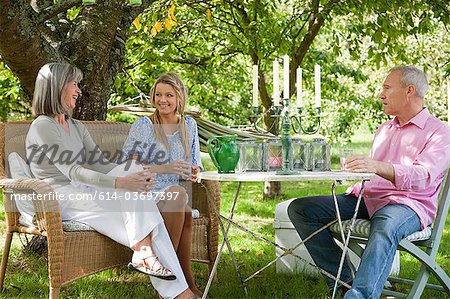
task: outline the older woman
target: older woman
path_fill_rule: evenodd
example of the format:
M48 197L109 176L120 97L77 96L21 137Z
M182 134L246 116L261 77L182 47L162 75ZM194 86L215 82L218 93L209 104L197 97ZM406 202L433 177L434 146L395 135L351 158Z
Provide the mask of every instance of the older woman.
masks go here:
M158 205L190 289L198 295L202 294L196 287L190 264L191 250L192 218L190 209L188 205L188 195L185 189L179 185L180 180L195 180L198 172L202 167L201 163L199 141L196 121L191 117L183 115L187 99L187 88L179 76L174 73L165 73L158 78L151 89L151 103L156 109L155 113L148 117L142 117L135 121L131 129L123 151L126 156L140 160L143 164L144 168L156 173L156 183L152 190L163 193L166 200L159 200Z
M154 185L153 173L135 164L125 166L106 162L83 124L70 116L81 93L78 83L83 78L80 70L67 64L57 63L49 63L42 67L37 76L32 106L33 114L38 117L33 121L26 139L27 155L33 175L49 183L59 196L62 220L74 220L87 224L99 232L134 250L132 261L128 266L133 269L148 274L151 278L154 286L163 298L196 298L188 287L161 216L155 202L151 197L146 200L127 200L134 194L125 192L146 192ZM110 200L102 200L98 194L110 194Z

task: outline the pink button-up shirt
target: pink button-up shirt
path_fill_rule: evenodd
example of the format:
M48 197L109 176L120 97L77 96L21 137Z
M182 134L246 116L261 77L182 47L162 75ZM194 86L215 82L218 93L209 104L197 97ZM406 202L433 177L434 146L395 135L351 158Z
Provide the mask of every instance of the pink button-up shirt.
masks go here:
M437 200L441 184L450 162L450 127L429 113L428 108L424 109L404 125L400 126L396 118L381 125L375 134L370 157L379 161L389 162L393 165L395 173L395 184L377 175L365 184L363 196L370 218L379 209L388 204L403 204L414 210L420 218L422 229L431 224L434 219L437 207ZM355 186L352 193L359 194L359 186Z

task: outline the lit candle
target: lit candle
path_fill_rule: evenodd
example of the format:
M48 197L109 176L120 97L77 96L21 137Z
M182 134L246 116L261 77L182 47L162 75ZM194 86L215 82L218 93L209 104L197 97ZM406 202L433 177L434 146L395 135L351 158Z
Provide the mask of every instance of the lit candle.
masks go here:
M320 70L320 66L316 64L315 67L315 106L316 108L320 108L321 106L321 87Z
M297 102L296 100L297 107L302 107L302 70L299 66L299 68L297 68L297 73L296 71L297 79Z
M289 57L290 56L286 55L284 57L283 80L284 78L283 96L284 99L289 99Z
M253 107L258 107L258 65L253 65L253 103Z
M280 96L279 89L279 64L278 60L274 60L273 65L273 98L274 106L279 106L279 100Z

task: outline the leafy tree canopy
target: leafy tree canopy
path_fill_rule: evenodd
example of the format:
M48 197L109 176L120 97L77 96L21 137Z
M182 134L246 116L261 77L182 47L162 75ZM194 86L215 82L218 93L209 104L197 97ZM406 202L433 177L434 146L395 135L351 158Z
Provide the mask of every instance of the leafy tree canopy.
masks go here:
M40 36L54 27L53 34L44 39L51 45L58 44L54 49L65 59L81 65L86 77L87 104L78 108L94 107L98 117L102 119L108 97L110 105L128 102L138 95L137 87L147 94L156 77L164 71L175 71L181 75L189 87L191 107L202 110L204 116L223 124L232 125L248 124L251 113L251 69L253 64L259 65L259 91L262 111L266 111L272 106L272 61L286 54L290 55L290 96L295 99L296 67L303 67L303 86L305 94L306 113L312 116L313 80L314 63L322 66L323 127L321 133L333 140L346 140L359 125L366 123L374 129L385 117L376 98L381 81L390 67L399 64L415 64L423 67L429 76L431 88L428 100L432 111L442 118L446 112L445 105L444 78L450 74L449 38L447 26L449 19L449 3L440 0L428 1L374 1L352 0L347 1L329 0L291 1L249 0L143 1L143 6L138 9L128 7L118 0L98 1L97 6L87 7L80 6L81 1L37 1L42 9L35 10L39 16L48 18L41 26ZM2 104L2 111L27 109L30 102L20 95L18 82L4 65L0 65L1 98L8 101L8 105ZM5 52L5 44L0 46L1 59L9 65L17 66ZM94 36L101 36L105 42L93 47ZM109 31L107 40L103 31L104 26L112 26L116 31ZM98 70L99 63L109 57L108 63ZM270 126L273 119L265 117L265 125ZM23 84L26 80L12 67ZM6 6L7 0L0 0L3 11ZM45 14L46 9L60 14Z

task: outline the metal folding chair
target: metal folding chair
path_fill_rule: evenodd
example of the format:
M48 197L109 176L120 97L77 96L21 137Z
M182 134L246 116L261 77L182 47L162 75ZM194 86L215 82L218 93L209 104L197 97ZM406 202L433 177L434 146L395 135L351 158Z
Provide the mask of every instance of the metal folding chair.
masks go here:
M384 295L394 296L398 298L420 298L425 288L427 288L444 291L450 296L450 280L449 276L436 261L436 258L441 240L450 204L450 180L449 176L450 172L450 167L441 187L438 207L435 220L432 226L408 236L400 241L398 249L407 252L416 258L421 264L420 271L414 280L390 276L387 280L392 283L397 283L413 285L408 294L403 293L386 289L382 290ZM370 221L361 219L358 219L354 226L349 246L357 255L362 256L364 249L361 244L366 244L370 229ZM433 274L441 285L428 284L429 274ZM334 235L339 238L341 234L338 225L334 225L330 228ZM348 231L349 225L349 221L343 221L344 230Z

